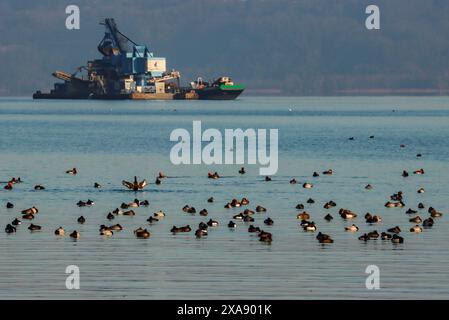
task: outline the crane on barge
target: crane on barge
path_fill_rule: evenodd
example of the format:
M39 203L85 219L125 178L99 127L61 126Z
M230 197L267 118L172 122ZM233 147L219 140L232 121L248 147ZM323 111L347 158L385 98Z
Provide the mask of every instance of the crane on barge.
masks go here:
M198 86L180 87L181 72L175 70L167 71L165 57L155 57L146 45L137 44L127 36L120 32L113 18L107 18L99 23L105 27L105 33L97 48L103 58L89 61L86 66L79 67L76 72L72 74L58 70L51 75L65 82L56 84L49 94L38 91L33 95L33 99L132 99L141 100L194 99L223 99L227 100L234 99L244 90L243 86L233 84L228 77L222 77L218 79L226 79L226 81L218 80L208 86ZM87 76L77 76L78 72L87 71Z

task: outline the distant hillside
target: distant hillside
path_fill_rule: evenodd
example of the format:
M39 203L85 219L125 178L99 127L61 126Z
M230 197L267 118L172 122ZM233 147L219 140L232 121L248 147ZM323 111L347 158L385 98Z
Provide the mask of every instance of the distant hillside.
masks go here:
M49 89L55 80L49 75L55 70L72 71L90 59L100 56L95 47L102 37L104 28L97 23L103 17L115 17L120 29L135 41L148 44L155 54L167 57L169 67L180 70L186 82L198 76L209 78L226 74L247 85L249 93L309 95L397 93L448 94L449 83L449 0L378 0L374 1L354 0L180 0L76 0L81 10L81 30L69 31L65 29L65 7L73 1L25 0L18 1L4 0L0 2L0 95L29 95L37 89ZM365 29L365 7L373 2L381 8L381 31L369 31Z

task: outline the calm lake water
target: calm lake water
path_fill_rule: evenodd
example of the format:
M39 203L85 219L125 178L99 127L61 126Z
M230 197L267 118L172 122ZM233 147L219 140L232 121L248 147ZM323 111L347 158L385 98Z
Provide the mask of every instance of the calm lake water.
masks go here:
M0 185L0 298L118 299L123 298L146 299L294 299L331 298L420 299L449 298L449 218L449 97L413 98L396 97L386 98L255 98L243 96L239 100L226 102L194 101L141 102L121 101L33 101L29 99L0 99L0 182L19 175L24 182L8 192ZM192 129L192 120L201 120L204 128L279 128L279 172L267 183L258 174L259 165L245 166L248 173L242 176L237 173L240 166L171 165L169 154L174 143L168 139L172 130L178 128ZM225 202L246 196L252 210L259 204L267 208L268 212L254 215L256 225L274 234L271 245L259 242L256 235L248 233L248 223L238 222L236 230L230 230L226 224L242 208L224 209ZM420 201L427 206L418 215L425 218L429 204L444 213L433 228L416 235L407 231L413 225L404 211L410 207L416 209ZM336 242L331 245L320 245L315 238L316 234L304 232L298 225L296 203L305 203L308 198L315 198L316 204L305 204L320 231L331 235ZM6 234L3 229L25 208L37 206L40 211L32 222L43 227L41 232L29 232L26 219L15 234ZM397 245L382 240L362 242L357 239L361 234L373 230L383 231L397 225L401 226L405 244ZM137 208L135 217L118 216L109 223L105 216L123 202L130 202L136 197L150 200L150 206ZM152 184L137 194L124 190L121 181L135 175L146 179ZM80 268L81 290L66 290L67 265L76 265ZM217 220L222 224L210 231L207 238L195 239L194 232L199 222L210 218ZM380 290L366 290L367 265L377 265L380 269ZM386 209L384 205L390 195L400 190L404 191L406 208ZM99 225L119 222L125 229L106 239L98 234ZM54 230L61 225L69 232L77 229L82 235L78 241L54 236ZM187 204L210 212L208 217L186 214L180 209ZM348 208L360 215L353 221L343 221L338 214L338 208ZM151 226L145 220L161 208L166 212L166 218ZM381 215L384 221L376 225L367 225L363 217L366 212ZM192 225L193 233L172 235L169 231L171 226ZM152 236L148 239L136 239L132 231L140 226L148 228ZM403 178L400 173L405 169L410 172L423 167L427 173ZM160 169L170 177L158 186L153 183ZM330 168L334 170L334 176L311 177L314 171L323 171ZM97 205L78 209L76 202L93 199ZM361 227L358 233L345 233L344 227L353 223ZM207 171L218 171L223 178L216 180L207 179ZM64 172L71 167L78 167L79 174L71 177ZM337 207L327 210L322 205L329 200L336 201ZM274 226L264 226L263 221L268 216L274 220ZM302 189L302 182L314 183L313 189ZM331 212L335 219L328 223L322 217ZM77 218L82 215L88 220L84 225L77 224ZM46 191L34 191L35 184L45 185ZM7 200L15 204L15 209L5 209ZM294 186L288 183L293 176L300 182ZM93 182L100 182L104 188L94 189ZM363 189L368 182L375 187L370 191ZM418 187L425 187L425 194L417 194ZM216 203L206 203L212 195Z

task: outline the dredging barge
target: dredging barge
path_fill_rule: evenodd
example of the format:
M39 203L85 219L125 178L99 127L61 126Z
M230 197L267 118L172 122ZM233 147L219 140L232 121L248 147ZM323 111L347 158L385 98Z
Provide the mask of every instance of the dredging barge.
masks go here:
M87 66L81 66L72 74L60 71L56 71L51 75L65 82L54 84L54 89L47 93L36 91L33 95L33 99L94 99L117 100L170 100L174 99L201 100L234 100L244 91L244 86L240 84L235 84L230 77L223 76L211 82L203 81L201 77L184 87L180 85L180 72L175 70L166 71L166 59L162 57L156 57L148 50L147 46L137 44L119 31L113 18L107 18L99 24L105 25L105 34L98 46L99 51L104 57L87 62Z

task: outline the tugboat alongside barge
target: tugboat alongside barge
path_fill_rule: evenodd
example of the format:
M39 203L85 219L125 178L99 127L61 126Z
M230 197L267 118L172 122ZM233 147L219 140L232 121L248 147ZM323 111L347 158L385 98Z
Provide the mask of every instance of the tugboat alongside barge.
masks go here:
M155 57L145 45L139 45L120 32L112 18L107 18L101 23L106 28L104 37L98 46L99 52L103 55L102 59L98 59L88 62L86 66L79 67L76 72L72 74L60 71L56 71L51 75L65 82L55 83L54 88L48 94L38 91L33 94L33 99L92 99L115 100L169 100L173 99L200 100L234 100L244 91L244 86L240 84L234 84L230 77L224 76L210 83L199 78L186 87L180 86L180 72L175 70L166 71L166 59L162 57ZM86 75L77 75L86 71Z

